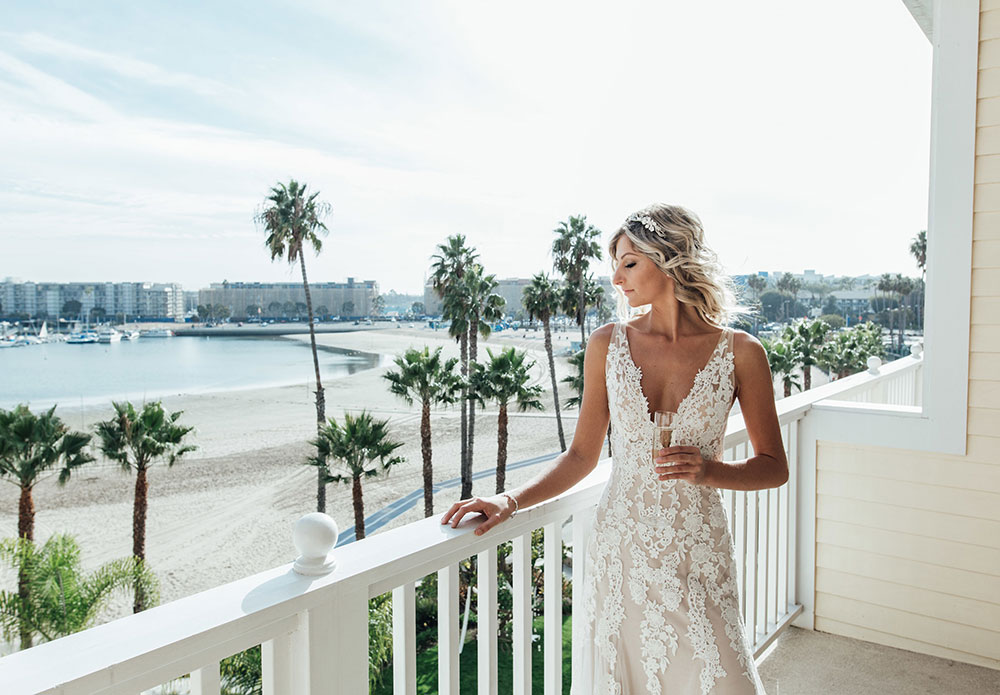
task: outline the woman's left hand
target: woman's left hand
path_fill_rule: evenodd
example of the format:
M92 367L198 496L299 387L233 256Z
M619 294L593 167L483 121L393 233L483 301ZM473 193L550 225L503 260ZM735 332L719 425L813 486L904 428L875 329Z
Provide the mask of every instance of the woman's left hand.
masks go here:
M703 457L699 448L692 446L674 446L661 449L655 461L659 480L665 481L672 480L685 480L694 484L702 484L705 480L708 463Z

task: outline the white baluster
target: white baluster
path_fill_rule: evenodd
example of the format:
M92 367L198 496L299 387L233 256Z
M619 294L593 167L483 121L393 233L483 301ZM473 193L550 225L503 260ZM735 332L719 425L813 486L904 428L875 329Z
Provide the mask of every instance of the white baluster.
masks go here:
M586 568L586 549L594 521L594 507L574 512L572 520L572 602L573 610L572 633L572 683L574 692L587 693L592 689L591 676L585 669L582 657L584 646L585 613L584 602L584 591Z
M299 629L291 635L291 649L294 654L293 692L316 693L327 695L354 695L368 689L368 585L342 583L330 587L324 594L324 601L308 610L302 618ZM293 529L293 541L300 554L293 565L294 571L305 576L319 576L331 573L335 566L333 551L339 534L337 524L326 514L315 512L305 515L296 522ZM274 659L275 675L280 676L280 659ZM282 647L279 643L272 646L277 654Z
M221 686L219 663L215 662L190 673L190 691L191 695L219 695Z
M560 695L562 691L562 555L561 522L546 524L544 528L544 689L545 695Z
M296 652L294 648L294 637L290 634L282 634L262 643L261 648L262 672L262 695L280 695L294 691L293 683L294 679ZM304 623L304 614L300 622Z
M531 695L532 597L531 574L531 531L516 537L512 541L513 579L513 695Z
M459 634L459 609L458 605L459 581L458 564L453 564L438 571L438 661L439 695L459 695L459 656L458 652Z
M497 558L496 545L478 553L477 559L478 584L477 597L478 626L477 631L478 667L478 695L498 695L498 663L497 640L498 623L497 616Z
M415 584L411 582L393 589L392 598L393 620L393 693L403 695L416 695L416 648L415 625Z

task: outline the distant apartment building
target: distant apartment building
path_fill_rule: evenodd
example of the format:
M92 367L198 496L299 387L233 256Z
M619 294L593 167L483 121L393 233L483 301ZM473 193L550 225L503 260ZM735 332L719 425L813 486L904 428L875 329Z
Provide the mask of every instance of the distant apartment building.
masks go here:
M213 283L209 287L198 291L198 305L222 305L228 307L232 318L243 319L259 316L268 317L283 317L304 316L305 312L299 305L305 306L305 293L302 283L262 283L225 282ZM373 315L379 285L374 281L358 281L349 277L346 282L310 283L310 291L314 314L318 316L340 316L346 318L355 318Z
M120 283L44 283L26 282L16 278L6 278L0 285L0 315L9 316L25 315L32 318L70 318L103 316L110 318L183 320L185 313L183 288L175 283L124 282Z

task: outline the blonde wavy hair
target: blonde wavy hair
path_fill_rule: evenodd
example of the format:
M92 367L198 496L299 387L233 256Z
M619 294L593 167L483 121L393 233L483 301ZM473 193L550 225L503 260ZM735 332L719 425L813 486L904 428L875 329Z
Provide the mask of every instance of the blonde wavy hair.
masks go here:
M715 252L705 245L702 223L696 214L680 206L655 204L631 214L622 226L612 235L608 247L613 271L618 267L615 255L616 245L622 236L626 236L638 252L652 260L660 270L674 280L674 290L677 300L692 307L705 322L718 328L724 328L739 316L750 313L749 309L738 302L735 284L722 267ZM618 316L623 321L646 311L635 311L630 307L622 290L616 286Z

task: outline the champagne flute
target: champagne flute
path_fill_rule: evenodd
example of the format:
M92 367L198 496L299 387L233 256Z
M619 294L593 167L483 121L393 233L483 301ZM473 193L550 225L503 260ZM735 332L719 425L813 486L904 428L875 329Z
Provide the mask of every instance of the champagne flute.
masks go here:
M671 446L673 433L678 413L671 411L656 411L653 416L654 431L651 449L651 462L656 466L656 460L660 450ZM662 504L664 481L659 481L658 492L655 506L651 510L647 509L645 515L641 515L641 520L652 526L662 527L668 524Z

